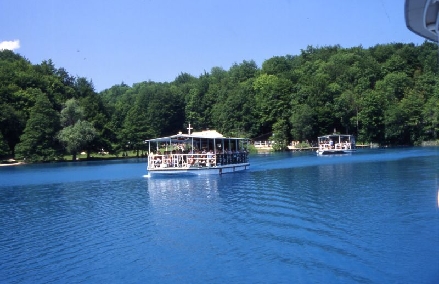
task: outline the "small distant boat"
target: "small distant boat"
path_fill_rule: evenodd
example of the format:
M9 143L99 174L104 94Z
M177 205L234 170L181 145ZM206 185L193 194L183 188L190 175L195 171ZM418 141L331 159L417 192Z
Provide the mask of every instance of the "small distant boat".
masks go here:
M353 135L332 134L318 137L318 145L317 154L320 155L343 154L351 153L356 151L355 139Z
M196 175L232 173L249 169L250 165L248 155L247 147L249 140L245 138L240 138L226 137L214 130L208 130L190 133L191 128L189 124L187 135L181 133L167 137L156 138L144 141L148 144L148 149L149 153L148 158L147 170L150 177L156 175Z

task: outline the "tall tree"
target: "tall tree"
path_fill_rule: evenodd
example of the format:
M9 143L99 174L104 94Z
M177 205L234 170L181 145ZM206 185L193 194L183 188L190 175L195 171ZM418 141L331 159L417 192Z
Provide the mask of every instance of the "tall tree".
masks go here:
M279 78L274 75L262 74L256 78L253 85L255 92L255 108L259 118L259 122L263 132L267 133L272 131L272 125L279 120L288 120L290 113L289 99L292 87L291 82L285 79Z
M94 140L88 145L87 152L89 153L92 151L99 152L103 151L108 152L113 152L112 149L111 140L114 135L112 127L110 123L110 117L108 109L103 100L102 97L96 94L93 94L84 98L80 99L80 104L84 111L84 120L91 122L97 132Z
M145 98L139 98L129 111L126 116L124 121L123 128L120 139L123 144L123 150L135 150L139 157L139 151L142 150L143 145L143 141L151 137L150 133L151 129L148 122L147 112L145 111L147 107L146 100Z
M20 142L20 137L25 127L26 123L25 117L24 113L15 109L12 105L6 104L0 104L0 110L1 108L0 117L0 132L3 138L7 144L9 149L9 153L13 156L15 155L15 149L16 145Z
M385 107L387 104L386 100L383 95L376 91L373 91L363 94L360 104L360 110L358 115L359 125L359 141L366 142L376 142L380 143L385 141L384 136L385 138L384 128L385 130Z
M73 125L80 120L84 118L84 111L82 107L81 107L76 99L72 98L72 99L67 100L63 109L61 112L61 118L60 118L62 126L66 127L69 126Z
M423 95L416 92L411 91L407 91L404 97L400 102L401 107L404 111L406 119L404 125L406 129L408 140L404 141L410 145L419 144L425 136L423 133L423 129L424 123L422 113L425 102Z
M356 127L357 123L357 115L359 106L359 102L358 95L351 90L345 90L341 95L336 98L334 102L335 116L340 119L340 123L343 128L346 134L351 134L357 131Z
M235 84L229 89L218 89L218 93L220 98L217 103L213 106L212 113L213 126L225 135L236 136L246 136L250 137L257 134L259 129L258 124L254 123L257 119L255 115L254 107L254 99L253 80L248 80L239 84Z
M57 137L64 145L66 149L72 156L72 160L75 161L77 156L78 151L79 151L94 139L96 135L96 131L91 123L87 121L82 121L80 120L73 125L68 126L64 128L58 133Z
M1 133L0 131L0 157L6 157L9 153L9 148L6 142Z
M96 130L90 122L84 120L84 111L76 99L72 98L72 99L67 100L64 108L61 112L61 123L64 128L59 132L57 136L58 140L62 142L67 151L72 155L72 160L75 161L79 150L87 149L87 158L91 157L90 156L90 150L88 146L95 138L97 134Z
M439 96L435 95L430 98L426 103L423 108L424 126L424 132L427 136L428 139L432 139L437 140L439 137Z
M44 94L41 93L37 96L35 105L31 109L30 115L23 133L20 138L20 142L16 148L16 155L21 158L31 161L48 161L53 160L59 157L59 152L60 148L55 138L56 134L60 127L58 113L53 108L52 104Z
M306 104L294 104L292 113L290 118L291 130L291 137L295 140L300 141L311 140L315 138L315 134L314 129L316 123L316 119L311 107Z
M272 139L275 143L274 142L273 149L276 151L282 151L286 149L287 149L289 138L290 136L288 132L289 125L288 127L288 122L282 118L278 118L280 119L274 123L273 126L273 132Z
M75 98L83 98L95 94L94 86L92 81L88 81L85 77L80 77L76 79L74 87L75 91Z

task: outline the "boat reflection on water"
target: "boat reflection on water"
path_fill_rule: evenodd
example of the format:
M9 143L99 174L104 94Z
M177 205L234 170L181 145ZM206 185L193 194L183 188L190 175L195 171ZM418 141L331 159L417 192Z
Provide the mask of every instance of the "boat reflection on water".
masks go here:
M210 199L218 197L218 180L217 176L188 176L190 177L161 178L144 176L147 178L148 189L151 200L159 201L162 200L177 200L180 202L185 199L204 198Z

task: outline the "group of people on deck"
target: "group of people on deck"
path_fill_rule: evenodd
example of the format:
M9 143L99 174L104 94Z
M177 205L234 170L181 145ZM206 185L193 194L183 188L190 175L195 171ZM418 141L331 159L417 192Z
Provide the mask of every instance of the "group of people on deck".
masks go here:
M207 149L186 151L180 149L178 150L174 150L170 152L165 152L163 155L160 151L150 153L149 158L150 166L157 167L189 167L193 166L202 167L206 166L208 167L223 164L227 164L240 162L244 162L247 158L247 151L241 151L223 150L217 150L216 154L211 150L205 150Z
M340 143L336 143L334 146L334 141L331 139L324 141L320 141L319 146L319 148L328 149L350 149L352 144L347 141L342 142Z
M188 156L187 161L189 165L196 165L194 164L201 165L215 165L216 163L214 154L212 150L206 151L207 150L204 150L200 151L192 151L188 154L193 154Z

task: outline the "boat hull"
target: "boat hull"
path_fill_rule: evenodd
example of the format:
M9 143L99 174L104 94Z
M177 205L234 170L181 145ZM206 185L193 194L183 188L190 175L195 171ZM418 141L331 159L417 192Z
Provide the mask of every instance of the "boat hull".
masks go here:
M222 166L206 167L193 167L171 168L160 168L148 169L148 176L169 175L184 175L188 176L193 175L220 175L228 173L233 173L249 169L250 165L249 163L240 163L236 164L231 164Z
M333 155L344 154L348 154L352 153L356 151L355 149L343 150L331 149L327 149L329 150L317 150L317 155Z

